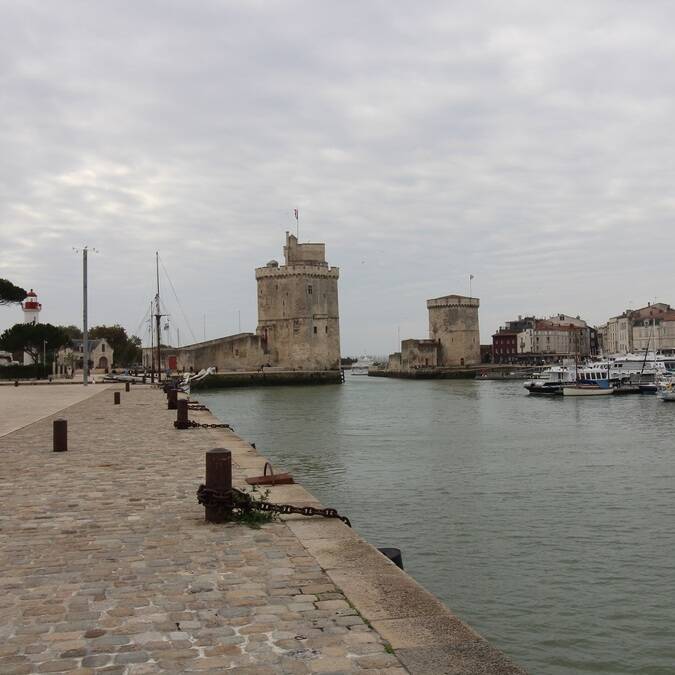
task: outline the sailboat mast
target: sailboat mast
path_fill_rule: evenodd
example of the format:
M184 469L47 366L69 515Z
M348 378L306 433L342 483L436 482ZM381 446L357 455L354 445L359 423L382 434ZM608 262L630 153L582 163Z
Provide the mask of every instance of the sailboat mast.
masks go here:
M160 325L161 321L160 304L160 291L159 280L158 257L158 252L156 252L156 281L157 285L156 302L156 312L155 316L156 322L157 346L157 360L158 384L161 380L161 332Z
M150 379L151 383L154 383L154 373L155 369L154 358L154 331L152 318L153 306L152 307L152 300L150 303L149 323L150 337L151 342L150 357L151 365Z

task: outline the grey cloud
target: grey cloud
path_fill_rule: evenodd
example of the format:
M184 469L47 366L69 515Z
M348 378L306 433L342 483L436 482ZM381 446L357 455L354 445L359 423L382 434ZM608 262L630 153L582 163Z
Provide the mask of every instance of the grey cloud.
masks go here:
M556 10L544 3L345 2L215 2L3 3L0 31L0 214L2 275L41 291L45 319L61 323L77 322L80 310L79 267L70 247L88 243L102 250L91 262L93 321L121 322L134 331L152 294L153 252L159 248L198 334L205 312L210 336L233 331L238 309L245 329L255 327L255 285L252 268L280 255L284 229L293 229L292 208L301 208L301 236L326 241L330 262L342 267L341 298L344 353L390 350L399 325L404 336L426 333L425 298L449 292L466 292L470 272L482 301L481 322L484 341L499 323L517 313L566 311L598 322L622 309L628 300L670 299L668 265L658 264L672 248L673 190L673 45L670 37L675 11L668 3L571 2ZM0 328L17 321L17 311L0 312Z

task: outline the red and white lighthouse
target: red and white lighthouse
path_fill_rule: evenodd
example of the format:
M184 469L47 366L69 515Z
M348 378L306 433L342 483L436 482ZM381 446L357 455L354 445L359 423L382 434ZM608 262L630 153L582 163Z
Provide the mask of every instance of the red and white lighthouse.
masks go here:
M39 313L41 309L41 303L39 303L37 295L31 288L22 304L22 308L24 313L24 324L35 324L39 322ZM24 351L23 364L26 365L30 365L35 362L32 356L28 353Z
M31 288L22 304L22 308L24 313L24 323L29 324L35 324L39 322L39 313L41 309L41 303L38 302L37 294Z

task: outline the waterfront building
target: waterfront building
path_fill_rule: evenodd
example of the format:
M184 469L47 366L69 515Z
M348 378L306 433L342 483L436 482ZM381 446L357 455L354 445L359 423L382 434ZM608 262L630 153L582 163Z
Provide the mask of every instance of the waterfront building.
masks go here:
M533 316L522 317L508 322L493 335L493 362L498 363L535 363L556 361L560 359L578 356L585 357L597 353L598 345L597 330L589 326L583 319L564 314L557 314L542 320Z
M603 351L608 354L622 354L645 351L659 351L666 354L675 353L675 310L667 303L649 303L644 307L637 309L627 309L620 315L609 318L606 324L597 329L603 333Z
M177 348L162 347L161 371L196 371L213 366L220 371L246 371L266 369L319 371L340 369L340 344L338 290L339 268L327 264L324 243L299 243L297 237L287 232L284 253L284 265L272 259L263 267L256 268L258 319L256 333L240 333ZM143 348L143 363L149 369L157 355L149 348Z
M82 370L84 359L84 341L80 339L72 339L70 347L63 347L57 351L54 367L55 375L66 376L72 376L76 370ZM88 339L89 368L91 372L107 373L112 368L114 355L114 351L105 338Z

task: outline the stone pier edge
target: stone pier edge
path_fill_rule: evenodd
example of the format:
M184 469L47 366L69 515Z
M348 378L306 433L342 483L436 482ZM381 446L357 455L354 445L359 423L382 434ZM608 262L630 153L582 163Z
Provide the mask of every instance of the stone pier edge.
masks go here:
M505 654L493 647L473 629L459 619L439 600L405 572L401 570L351 528L338 520L297 515L281 515L282 520L366 622L388 643L397 657L411 673L420 675L457 674L524 675L526 671L512 662ZM219 429L217 435L222 435L222 446L232 451L232 460L240 470L234 474L246 477L261 475L267 460L252 445L232 431ZM271 502L324 508L318 499L299 484L269 486ZM189 417L203 423L226 422L236 426L236 420L219 419L207 411L191 411ZM235 479L235 487L249 489L249 485ZM274 467L280 472L284 467Z

